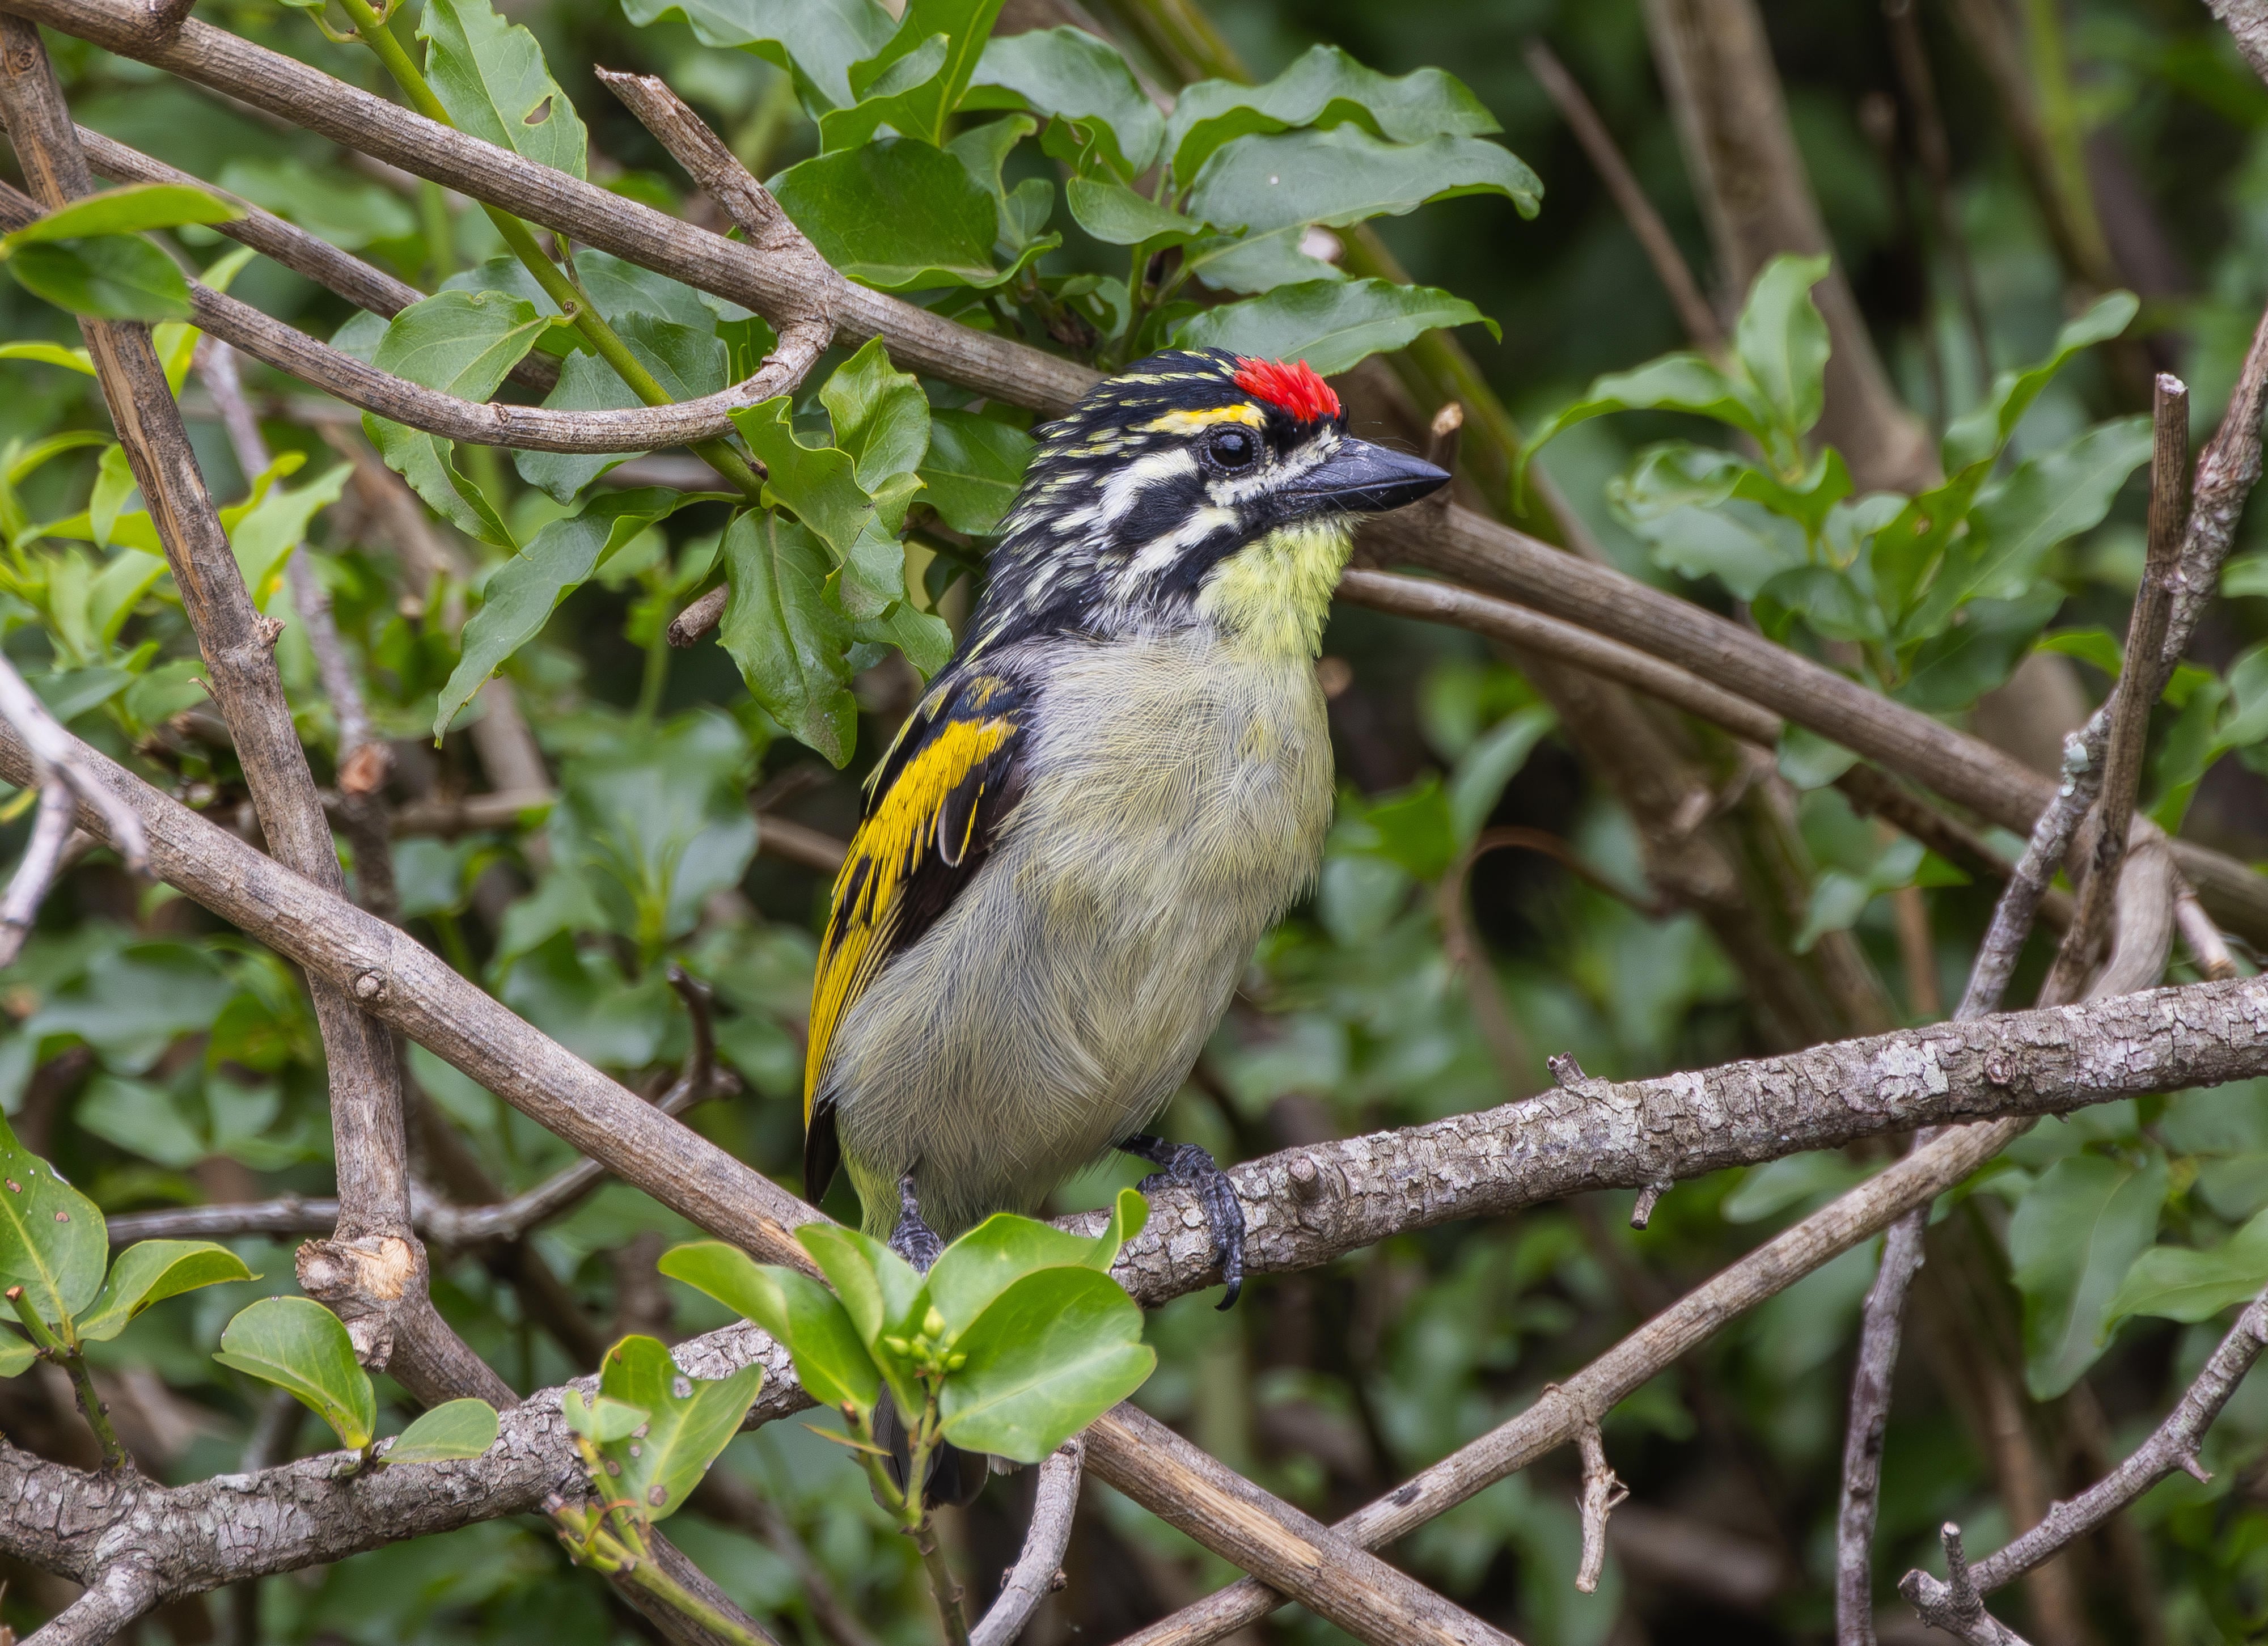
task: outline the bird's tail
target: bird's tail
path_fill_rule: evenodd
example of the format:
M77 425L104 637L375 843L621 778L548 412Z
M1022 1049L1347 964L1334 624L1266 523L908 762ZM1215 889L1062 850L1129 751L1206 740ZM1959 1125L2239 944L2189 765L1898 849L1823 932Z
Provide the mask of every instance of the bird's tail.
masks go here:
M932 1451L924 1488L924 1503L932 1508L944 1505L966 1506L977 1496L990 1472L990 1459L987 1455L942 1444ZM909 1440L893 1402L886 1392L877 1404L874 1426L876 1441L891 1453L887 1466L895 1484L903 1490L910 1461Z

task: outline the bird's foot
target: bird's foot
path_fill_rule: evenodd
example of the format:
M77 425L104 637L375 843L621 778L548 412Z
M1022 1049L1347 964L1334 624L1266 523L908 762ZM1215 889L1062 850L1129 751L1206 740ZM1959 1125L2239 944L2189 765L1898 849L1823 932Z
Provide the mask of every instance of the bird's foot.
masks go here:
M888 1238L887 1245L919 1273L926 1275L942 1253L944 1242L924 1218L919 1208L913 1173L908 1172L898 1183L902 1213Z
M1244 1275L1245 1219L1231 1179L1205 1149L1197 1145L1174 1143L1146 1133L1130 1137L1116 1147L1163 1168L1137 1186L1145 1194L1167 1186L1193 1188L1206 1216L1226 1293L1218 1308L1225 1311L1233 1306L1240 1295Z

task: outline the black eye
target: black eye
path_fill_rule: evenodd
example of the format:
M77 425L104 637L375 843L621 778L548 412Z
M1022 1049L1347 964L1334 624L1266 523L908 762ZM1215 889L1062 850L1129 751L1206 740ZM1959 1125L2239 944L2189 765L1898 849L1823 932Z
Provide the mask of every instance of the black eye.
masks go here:
M1215 431L1207 441L1206 452L1212 461L1224 470L1233 472L1249 467L1259 455L1258 442L1249 431L1234 427Z

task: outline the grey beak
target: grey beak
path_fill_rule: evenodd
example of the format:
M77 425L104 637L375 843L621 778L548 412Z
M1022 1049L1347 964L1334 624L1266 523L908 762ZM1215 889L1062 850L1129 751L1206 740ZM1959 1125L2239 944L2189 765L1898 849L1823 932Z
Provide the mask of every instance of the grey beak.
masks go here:
M1316 503L1351 511L1385 511L1415 502L1432 493L1451 478L1447 472L1421 459L1359 439L1344 438L1333 456L1297 481L1296 495Z

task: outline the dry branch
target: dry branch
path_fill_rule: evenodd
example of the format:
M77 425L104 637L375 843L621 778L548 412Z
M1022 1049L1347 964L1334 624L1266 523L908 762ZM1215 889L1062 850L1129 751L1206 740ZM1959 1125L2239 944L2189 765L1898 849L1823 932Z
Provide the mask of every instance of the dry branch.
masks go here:
M70 789L58 779L40 784L34 827L25 852L0 900L0 966L13 964L28 936L47 892L61 870L76 824L77 803Z
M1083 1474L1086 1443L1076 1437L1052 1453L1040 1465L1032 1517L1019 1558L1005 1576L994 1604L970 1632L970 1646L1013 1646L1042 1599L1063 1585L1062 1565L1069 1543Z

